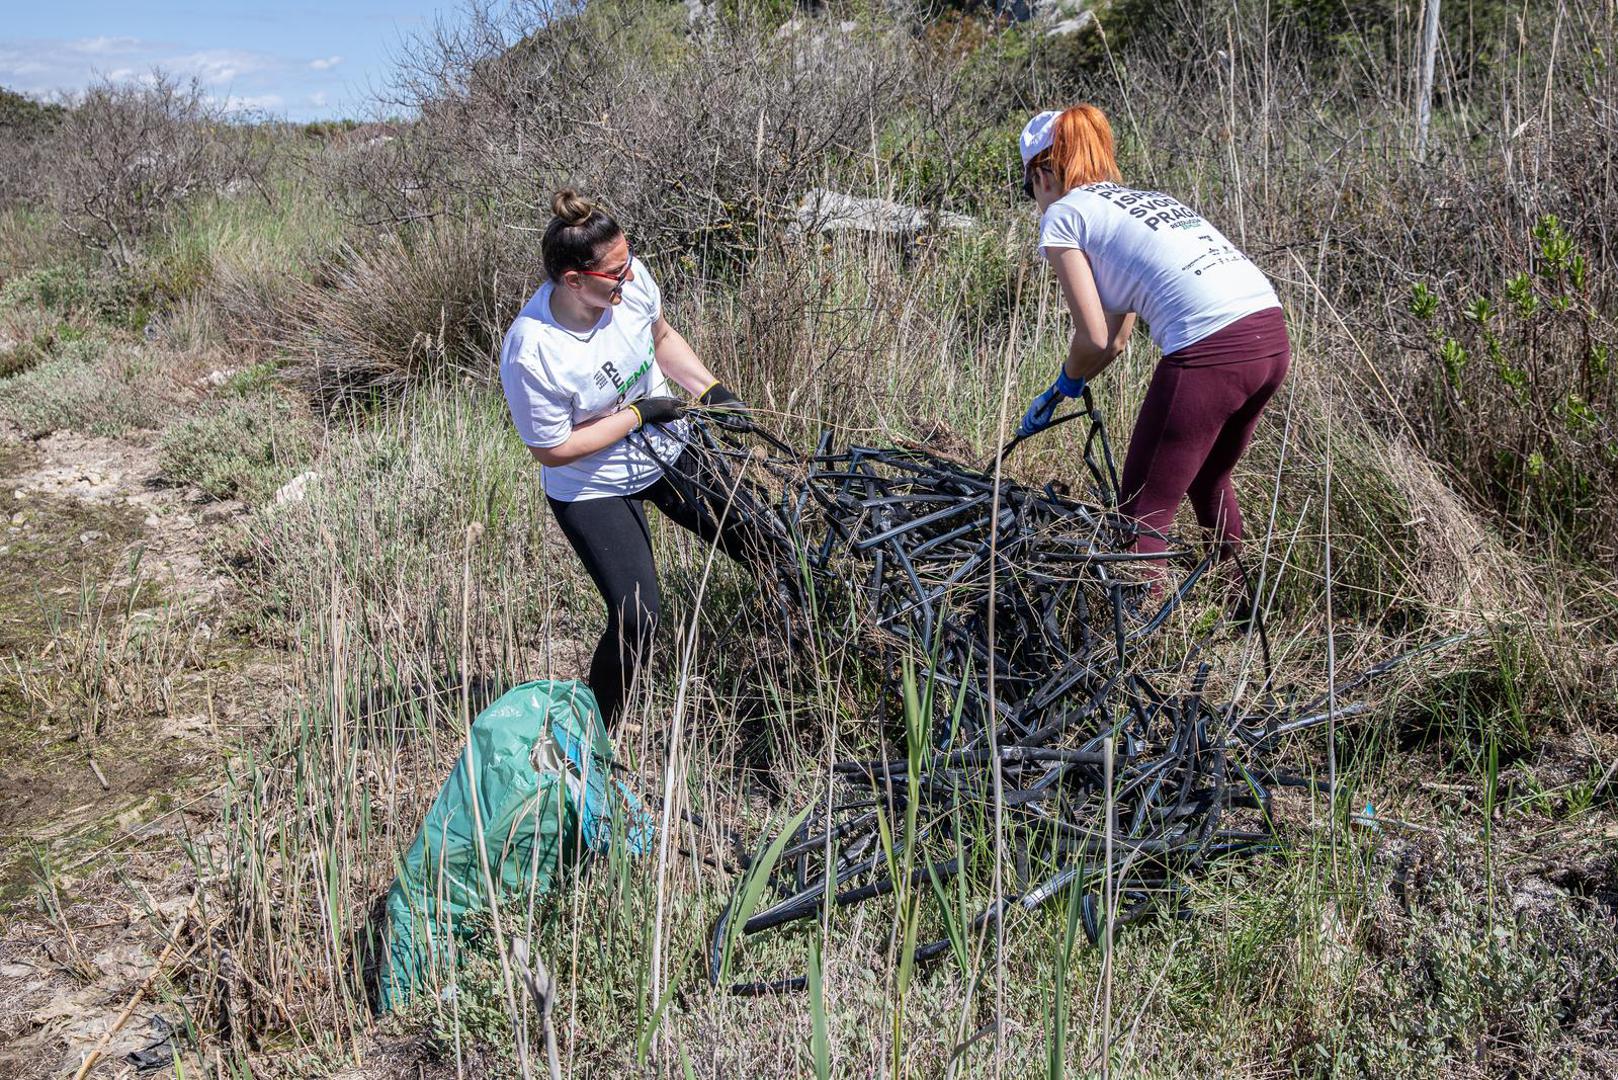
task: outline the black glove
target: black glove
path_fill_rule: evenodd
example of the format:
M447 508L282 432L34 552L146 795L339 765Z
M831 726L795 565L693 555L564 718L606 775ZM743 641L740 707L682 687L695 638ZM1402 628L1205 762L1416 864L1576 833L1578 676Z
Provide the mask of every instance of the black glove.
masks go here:
M710 407L727 408L746 411L746 403L721 383L717 381L701 394L698 399L699 404Z
M750 426L747 404L721 383L717 381L699 396L698 404L713 410L715 419L722 425L735 429L745 429Z
M649 424L664 424L680 418L683 411L683 405L678 399L669 396L645 397L631 404L627 407L636 413L639 422L633 430L637 431Z

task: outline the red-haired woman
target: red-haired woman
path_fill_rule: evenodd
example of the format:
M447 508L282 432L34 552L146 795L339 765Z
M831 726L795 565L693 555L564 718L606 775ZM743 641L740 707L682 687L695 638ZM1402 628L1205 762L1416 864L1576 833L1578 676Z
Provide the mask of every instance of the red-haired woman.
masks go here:
M660 614L660 594L643 503L651 502L668 518L740 559L750 550L734 524L716 522L688 478L696 467L685 454L686 427L680 402L667 394L672 380L707 406L736 409L743 405L710 372L683 337L664 319L660 291L646 267L632 255L623 230L606 212L568 189L553 197L553 215L541 242L547 280L526 304L504 337L499 373L517 433L543 468L543 485L555 518L606 602L607 625L593 652L588 681L609 726L619 718Z
M1045 111L1028 122L1020 138L1025 190L1041 209L1040 247L1059 281L1072 316L1073 330L1065 362L1054 384L1035 399L1017 429L1025 437L1045 428L1062 400L1076 396L1122 352L1139 315L1162 353L1131 438L1121 479L1121 510L1159 532L1167 530L1182 499L1189 495L1200 525L1214 531L1222 557L1239 553L1244 527L1231 478L1263 409L1287 375L1291 350L1279 299L1264 274L1205 219L1170 196L1122 186L1110 126L1100 109L1082 104L1059 112ZM1139 550L1163 551L1163 541L1142 535Z

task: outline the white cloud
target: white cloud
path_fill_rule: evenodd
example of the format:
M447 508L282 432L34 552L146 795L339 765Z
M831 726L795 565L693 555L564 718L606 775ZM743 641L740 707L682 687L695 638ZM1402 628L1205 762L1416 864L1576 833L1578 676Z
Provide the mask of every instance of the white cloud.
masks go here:
M225 87L235 92L258 92L266 78L289 69L288 61L272 55L243 49L207 49L178 53L172 44L125 38L102 37L67 41L55 39L0 41L0 83L29 94L79 90L99 77L125 82L158 68L185 81L193 77L209 87ZM243 88L234 84L247 77L260 84Z
M33 81L31 77L49 72L50 66L39 61L7 56L0 58L0 83L21 85L27 88Z
M130 37L98 36L70 42L67 48L75 52L93 55L123 54L138 51L142 44L138 39Z
M283 112L298 120L342 110L352 90L337 84L341 77L333 69L349 70L353 64L337 54L314 60L245 48L192 48L170 41L105 35L70 38L0 38L0 84L8 89L46 99L79 93L98 80L149 85L155 68L185 84L195 77L216 104L235 109ZM0 20L0 36L5 32L4 20Z
M279 94L268 93L255 95L230 95L223 99L210 99L223 107L226 111L235 112L243 111L266 112L277 110L283 105L283 98Z
M158 60L159 66L172 73L187 77L194 76L206 85L215 86L232 82L246 75L262 72L277 65L272 58L244 50L210 49Z

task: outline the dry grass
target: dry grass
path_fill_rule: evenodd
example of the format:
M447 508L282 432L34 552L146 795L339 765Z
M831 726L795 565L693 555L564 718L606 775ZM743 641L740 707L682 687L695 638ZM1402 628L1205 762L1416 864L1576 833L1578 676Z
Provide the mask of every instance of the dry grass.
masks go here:
M1614 1068L1612 908L1618 869L1600 840L1613 826L1614 591L1552 526L1500 511L1481 464L1557 415L1490 406L1489 421L1433 402L1447 375L1408 310L1416 281L1464 298L1534 264L1533 224L1555 211L1592 263L1590 333L1605 335L1613 188L1592 147L1613 96L1609 66L1548 67L1521 41L1518 82L1449 103L1428 165L1415 165L1398 79L1380 68L1315 68L1262 34L1253 5L1219 33L1235 62L1201 67L1137 51L1086 86L1116 116L1130 177L1184 195L1251 250L1282 288L1298 359L1238 476L1282 683L1318 689L1326 681L1328 637L1344 673L1457 629L1479 632L1468 648L1399 672L1331 749L1355 804L1375 803L1380 829L1349 827L1305 794L1282 800L1288 853L1226 868L1194 885L1190 922L1163 920L1121 936L1106 974L1098 952L1076 949L1061 904L1008 922L1005 953L988 937L919 976L906 974L903 925L937 937L944 917L926 889L741 946L740 971L761 977L821 963L821 997L741 1000L710 991L700 961L706 929L732 889L724 830L755 841L826 790L829 763L903 737L871 721L871 674L835 643L784 655L760 635L768 621L740 574L673 529L654 532L669 613L652 674L618 737L643 792L670 791L709 824L676 832L666 864L612 854L555 895L504 912L558 978L563 1059L572 1075L1024 1075L1111 1070L1123 1075L1595 1076ZM329 424L305 501L256 508L232 548L246 625L295 656L300 698L231 763L219 844L196 855L219 946L189 984L204 1036L255 1075L334 1075L388 1037L423 1036L415 1064L507 1076L533 1017L507 1008L489 934L463 941L453 1000L436 993L380 1024L369 1015L379 899L457 750L465 711L522 678L577 676L600 623L599 601L545 512L534 472L488 382L492 344L534 280L534 184L564 177L609 195L665 287L671 319L774 428L803 443L823 426L865 442L918 441L981 462L1061 356L1068 330L1058 295L1032 254L1032 213L995 184L1009 160L973 147L1073 86L1040 44L1015 31L912 38L902 20L842 29L820 17L784 33L760 12L689 37L662 7L599 3L573 21L517 5L536 33L495 64L514 28L481 20L424 44L405 82L424 119L391 143L329 148L331 172L358 217L345 246L253 242L250 222L194 295L199 338L235 341L241 297L281 297L271 328L323 400L377 399ZM973 210L975 233L898 243L793 238L777 227L801 187L830 178L863 193ZM1119 451L1156 358L1141 341L1102 379L1102 402ZM1078 452L1067 427L1018 449L1009 469L1025 481L1070 478ZM599 82L564 77L596 61L617 105L562 143L555 123ZM1550 400L1584 375L1567 329L1536 356ZM1234 688L1253 662L1252 642L1220 636L1209 648L1217 688ZM1165 662L1202 636L1218 604L1191 604L1160 639ZM979 851L963 903L974 911L988 899L991 853ZM0 410L48 399L28 374L3 385ZM1322 769L1329 749L1317 734L1283 748L1300 767ZM1552 121L1511 135L1506 119L1548 101ZM1600 27L1572 12L1567 46L1599 40ZM282 287L262 263L320 267ZM75 398L70 422L97 424L97 406Z

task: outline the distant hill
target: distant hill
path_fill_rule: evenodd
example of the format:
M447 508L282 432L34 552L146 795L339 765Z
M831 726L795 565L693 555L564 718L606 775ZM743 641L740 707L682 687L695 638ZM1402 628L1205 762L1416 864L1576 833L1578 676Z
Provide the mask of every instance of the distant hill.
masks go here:
M0 87L0 130L10 134L31 135L45 132L54 127L66 111L62 106L39 101L26 95Z

